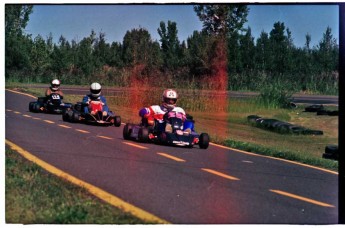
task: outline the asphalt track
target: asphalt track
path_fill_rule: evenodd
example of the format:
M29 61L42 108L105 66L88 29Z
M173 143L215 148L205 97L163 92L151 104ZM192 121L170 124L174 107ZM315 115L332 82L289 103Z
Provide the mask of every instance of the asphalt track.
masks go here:
M338 224L338 174L334 172L236 150L212 144L206 151L198 148L188 149L125 141L122 137L122 127L102 127L62 122L62 116L28 112L28 105L34 98L7 90L5 94L5 135L8 146L12 145L29 153L41 161L62 171L64 178L73 177L96 190L109 195L100 194L99 197L110 203L111 197L115 197L123 208L144 219L158 218L157 222L179 224Z

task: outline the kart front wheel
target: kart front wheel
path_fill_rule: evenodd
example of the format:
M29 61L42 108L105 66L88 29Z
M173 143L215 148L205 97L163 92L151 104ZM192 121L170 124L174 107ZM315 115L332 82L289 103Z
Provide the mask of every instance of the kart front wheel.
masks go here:
M114 126L117 127L121 126L121 117L119 116L115 116L114 119Z
M30 112L34 112L34 104L37 102L30 102L29 105L29 110Z
M206 133L202 133L199 137L199 147L202 149L207 149L209 145L209 135Z
M39 103L35 103L34 105L33 103L33 111L36 112L40 112L41 106Z
M62 117L63 121L68 122L70 121L70 113L67 111L63 113Z

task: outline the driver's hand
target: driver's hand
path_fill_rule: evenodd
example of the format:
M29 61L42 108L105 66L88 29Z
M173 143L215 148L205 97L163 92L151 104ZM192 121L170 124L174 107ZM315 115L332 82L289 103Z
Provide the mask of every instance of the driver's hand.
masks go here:
M102 115L105 116L107 116L107 111L103 111Z

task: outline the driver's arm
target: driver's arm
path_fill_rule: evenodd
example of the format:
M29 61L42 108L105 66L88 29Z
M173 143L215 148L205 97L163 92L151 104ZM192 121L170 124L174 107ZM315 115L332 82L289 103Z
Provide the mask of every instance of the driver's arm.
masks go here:
M62 100L64 95L63 92L60 90L58 90L57 92L61 97Z
M50 89L48 88L45 93L45 94L47 97L51 95L51 93L52 93Z

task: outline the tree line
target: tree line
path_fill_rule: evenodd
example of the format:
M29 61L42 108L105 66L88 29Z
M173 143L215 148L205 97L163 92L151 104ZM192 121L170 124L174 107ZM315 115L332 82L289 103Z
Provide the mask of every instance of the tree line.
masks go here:
M209 89L212 85L221 80L227 80L223 87L230 90L242 90L257 91L267 84L278 84L295 91L306 91L330 94L338 94L338 68L339 48L329 26L324 33L323 37L316 46L310 47L311 36L306 34L305 45L297 48L293 41L292 32L280 21L274 23L272 29L269 33L262 31L260 35L256 40L252 35L250 27L244 28L249 9L246 5L198 5L194 6L195 13L203 23L203 31L193 31L186 41L181 42L178 38L178 25L172 21L165 22L161 21L157 31L160 41L153 40L150 33L144 28L134 28L126 32L122 42L107 42L105 33L92 30L89 36L83 38L79 41L75 40L68 41L62 34L55 44L52 35L44 38L40 35L33 37L23 31L35 6L29 5L5 5L5 75L7 81L32 82L48 83L52 78L60 78L64 84L88 84L93 81L98 81L102 84L116 86L131 86L135 83L140 84L145 83L160 86ZM216 78L225 68L226 79Z

